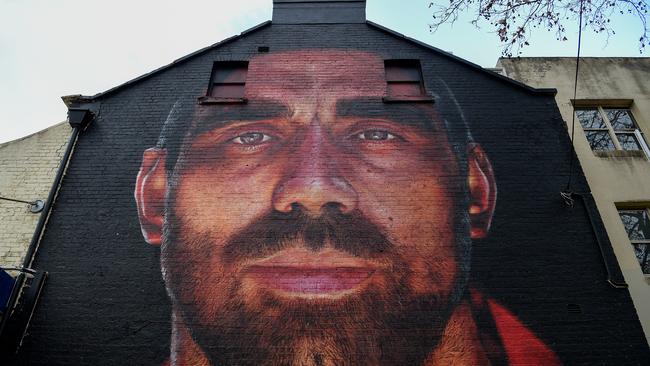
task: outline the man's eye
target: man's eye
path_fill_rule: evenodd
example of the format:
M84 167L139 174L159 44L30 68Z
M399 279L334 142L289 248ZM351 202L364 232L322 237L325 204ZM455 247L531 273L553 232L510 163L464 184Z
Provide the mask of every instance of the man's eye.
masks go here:
M243 145L257 145L265 142L271 140L271 136L263 133L257 132L249 132L251 133L246 133L238 136L233 139L232 138L232 142Z
M377 141L383 141L395 139L396 136L392 134L387 131L381 130L366 130L357 134L357 138L362 140Z

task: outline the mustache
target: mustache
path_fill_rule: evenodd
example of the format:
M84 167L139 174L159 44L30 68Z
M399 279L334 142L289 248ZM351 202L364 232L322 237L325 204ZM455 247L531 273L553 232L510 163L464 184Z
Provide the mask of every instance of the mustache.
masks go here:
M300 205L294 204L291 211L286 213L273 211L261 217L241 230L226 242L223 249L222 258L225 262L230 264L246 260L262 258L269 256L289 246L294 246L297 241L301 242L303 246L314 251L320 250L327 244L338 250L346 252L354 256L370 259L384 255L395 247L378 226L373 223L358 210L343 214L336 203L325 205L320 216L314 217L306 213Z

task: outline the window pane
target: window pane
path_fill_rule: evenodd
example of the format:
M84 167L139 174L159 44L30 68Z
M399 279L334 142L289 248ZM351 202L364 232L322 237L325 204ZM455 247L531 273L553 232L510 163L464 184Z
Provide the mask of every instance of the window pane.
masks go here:
M398 83L392 82L387 84L388 90L388 96L417 96L422 95L422 90L419 82L400 82Z
M576 110L576 114L583 128L587 129L592 128L607 128L598 110L594 109L584 109L582 110Z
M614 130L632 129L636 128L631 116L629 110L625 109L605 109L605 113L611 124Z
M615 150L615 146L608 132L604 131L585 131L586 136L593 151L594 150Z
M393 81L400 81L421 82L420 62L417 60L385 60L385 65L386 81L390 82Z
M212 76L212 83L245 83L247 74L247 69L248 65L247 62L215 62L213 67Z
M646 244L634 244L635 254L644 274L650 274L650 258L649 254L650 250L650 245Z
M623 150L641 150L640 144L638 142L635 135L632 133L617 133L616 135Z
M631 241L650 239L650 219L647 210L627 210L623 211L618 211L629 238Z
M409 81L420 82L420 72L418 68L411 66L386 66L386 80L390 82L391 81Z
M244 98L244 84L214 84L211 91L210 96L218 98Z
M216 69L213 75L213 82L222 83L244 83L246 79L247 69L243 68L223 68L221 69Z

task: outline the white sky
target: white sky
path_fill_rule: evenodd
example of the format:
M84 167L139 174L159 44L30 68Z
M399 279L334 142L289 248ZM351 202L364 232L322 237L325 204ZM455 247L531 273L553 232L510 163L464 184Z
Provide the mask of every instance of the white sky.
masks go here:
M272 0L214 0L210 1L120 0L105 1L93 0L0 0L0 143L36 132L66 119L66 108L60 98L64 95L77 94L92 95L106 90L170 62L187 54L231 36L271 18ZM489 24L479 31L466 18L433 34L429 33L430 12L427 0L367 0L367 19L486 67L494 66L500 54L500 45ZM616 34L608 42L590 32L583 32L581 56L639 56L637 45L639 25L635 19L615 20ZM553 33L538 29L532 36L532 44L522 56L576 56L576 25L573 32L568 32L569 42L556 42Z

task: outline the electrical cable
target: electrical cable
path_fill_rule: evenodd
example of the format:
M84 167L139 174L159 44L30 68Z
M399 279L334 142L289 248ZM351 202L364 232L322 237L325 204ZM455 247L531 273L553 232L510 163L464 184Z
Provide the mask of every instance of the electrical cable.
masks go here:
M612 248L602 223L598 223L593 217L597 217L597 209L591 193L575 193L571 191L571 187L575 157L575 146L574 142L575 128L575 120L576 116L575 103L577 96L577 88L579 72L583 13L583 2L586 0L581 0L579 14L579 26L577 52L572 107L571 139L570 160L567 185L564 191L560 192L561 197L568 206L573 207L575 201L574 197L581 198L587 213L592 229L601 252L607 273L607 282L615 288L624 289L628 287L616 263L612 263L612 258L615 258Z
M570 160L568 181L567 183L566 190L570 195L575 155L575 147L574 143L575 127L575 103L577 95L577 88L579 72L580 57L581 43L582 25L583 15L583 4L584 0L580 0L579 20L578 41L577 50L576 65L574 83L574 90L572 106L572 115L571 138ZM564 199L564 193L563 196Z
M36 203L36 201L32 201L32 202L16 199L4 197L0 196L0 200L4 200L13 202L24 203L31 205L35 205Z
M567 205L572 207L574 204L574 200L572 197L573 193L569 191L561 191L560 194L562 198Z
M41 200L37 200L30 202L28 201L11 198L4 197L0 196L0 200L10 201L11 202L24 203L29 205L29 208L32 213L37 213L41 212L44 207L45 203Z

